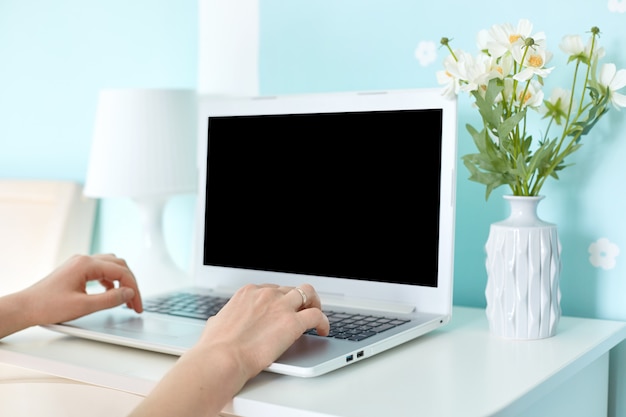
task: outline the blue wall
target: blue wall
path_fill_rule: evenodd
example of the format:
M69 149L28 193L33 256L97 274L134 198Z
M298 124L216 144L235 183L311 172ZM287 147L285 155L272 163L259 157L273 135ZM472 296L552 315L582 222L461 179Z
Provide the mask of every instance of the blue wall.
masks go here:
M87 0L1 0L0 5L0 178L47 178L84 182L86 171L98 93L101 88L143 87L148 88L196 88L198 35L197 0L109 0L105 1ZM137 228L137 211L129 201L108 200L101 203L94 239L94 251L99 252L114 252L121 256L132 256L133 249L139 245L140 232ZM176 261L184 265L188 263L193 206L193 198L182 196L174 199L167 209L170 220L166 222L166 231Z
M59 2L40 0L1 0L0 12L0 176L21 177L43 177L83 181L85 174L98 90L107 87L196 87L197 22L197 1L137 0L129 2L121 0L99 1L63 0Z

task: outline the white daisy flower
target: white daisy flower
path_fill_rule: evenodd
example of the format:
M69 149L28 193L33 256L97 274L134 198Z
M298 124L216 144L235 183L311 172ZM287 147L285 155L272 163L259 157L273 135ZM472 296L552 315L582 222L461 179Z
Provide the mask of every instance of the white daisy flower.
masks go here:
M612 63L607 64L603 64L600 71L599 82L606 90L607 94L609 94L609 99L614 106L618 109L622 107L626 107L626 96L616 92L626 86L626 70L624 69L616 70L616 66Z
M532 36L533 23L526 19L520 19L516 27L508 23L500 25L493 25L491 29L485 34L478 34L481 38L482 43L493 57L498 58L510 52L527 38Z
M574 56L583 55L585 52L585 46L580 36L578 35L567 35L563 37L562 41L559 45L560 49L569 56Z
M521 81L527 81L535 75L542 77L549 75L553 68L545 68L545 65L551 60L552 54L544 48L545 40L542 34L538 34L537 39L533 38L533 45L529 46L521 45L512 49L512 55L516 62L522 66L522 70L518 73L514 75L514 79Z
M571 100L571 91L556 86L553 90L549 99L544 104L540 110L540 113L545 116L553 117L558 126L561 124L562 120L566 119Z

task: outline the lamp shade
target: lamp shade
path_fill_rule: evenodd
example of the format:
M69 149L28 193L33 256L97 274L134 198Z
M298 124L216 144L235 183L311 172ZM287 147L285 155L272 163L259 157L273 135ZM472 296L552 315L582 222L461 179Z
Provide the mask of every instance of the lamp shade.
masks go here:
M112 89L100 91L90 156L84 191L85 195L92 197L130 197L135 198L164 196L195 191L197 179L196 175L197 97L194 90L172 89Z

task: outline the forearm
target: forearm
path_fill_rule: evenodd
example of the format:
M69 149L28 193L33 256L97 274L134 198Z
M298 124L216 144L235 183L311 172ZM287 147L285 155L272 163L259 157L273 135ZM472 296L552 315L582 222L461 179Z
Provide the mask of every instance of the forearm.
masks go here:
M32 306L29 307L25 292L21 291L16 293L0 297L0 339L18 331L37 324L30 313Z
M141 404L128 417L169 417L174 416L181 417L202 416L215 417L240 389L247 380L238 364L234 360L234 356L228 352L227 348L221 349L219 347L199 349L196 347L182 356L176 364L157 385Z

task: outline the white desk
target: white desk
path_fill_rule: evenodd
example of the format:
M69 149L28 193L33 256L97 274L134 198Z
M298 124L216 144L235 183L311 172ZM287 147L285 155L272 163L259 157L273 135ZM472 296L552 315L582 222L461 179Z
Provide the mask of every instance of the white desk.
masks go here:
M371 416L475 417L496 416L606 416L608 391L608 351L626 338L626 323L600 320L563 317L555 337L543 340L519 342L502 340L489 335L484 310L456 307L451 324L405 345L334 372L315 378L306 379L263 373L248 383L224 412L244 416L366 417ZM131 395L126 408L120 407L117 414L109 412L109 416L122 415L147 392L175 361L174 357L61 336L40 328L34 328L6 338L0 344L0 364L4 363L4 369L24 369L86 383L103 387L102 396ZM0 395L4 370L0 366Z

